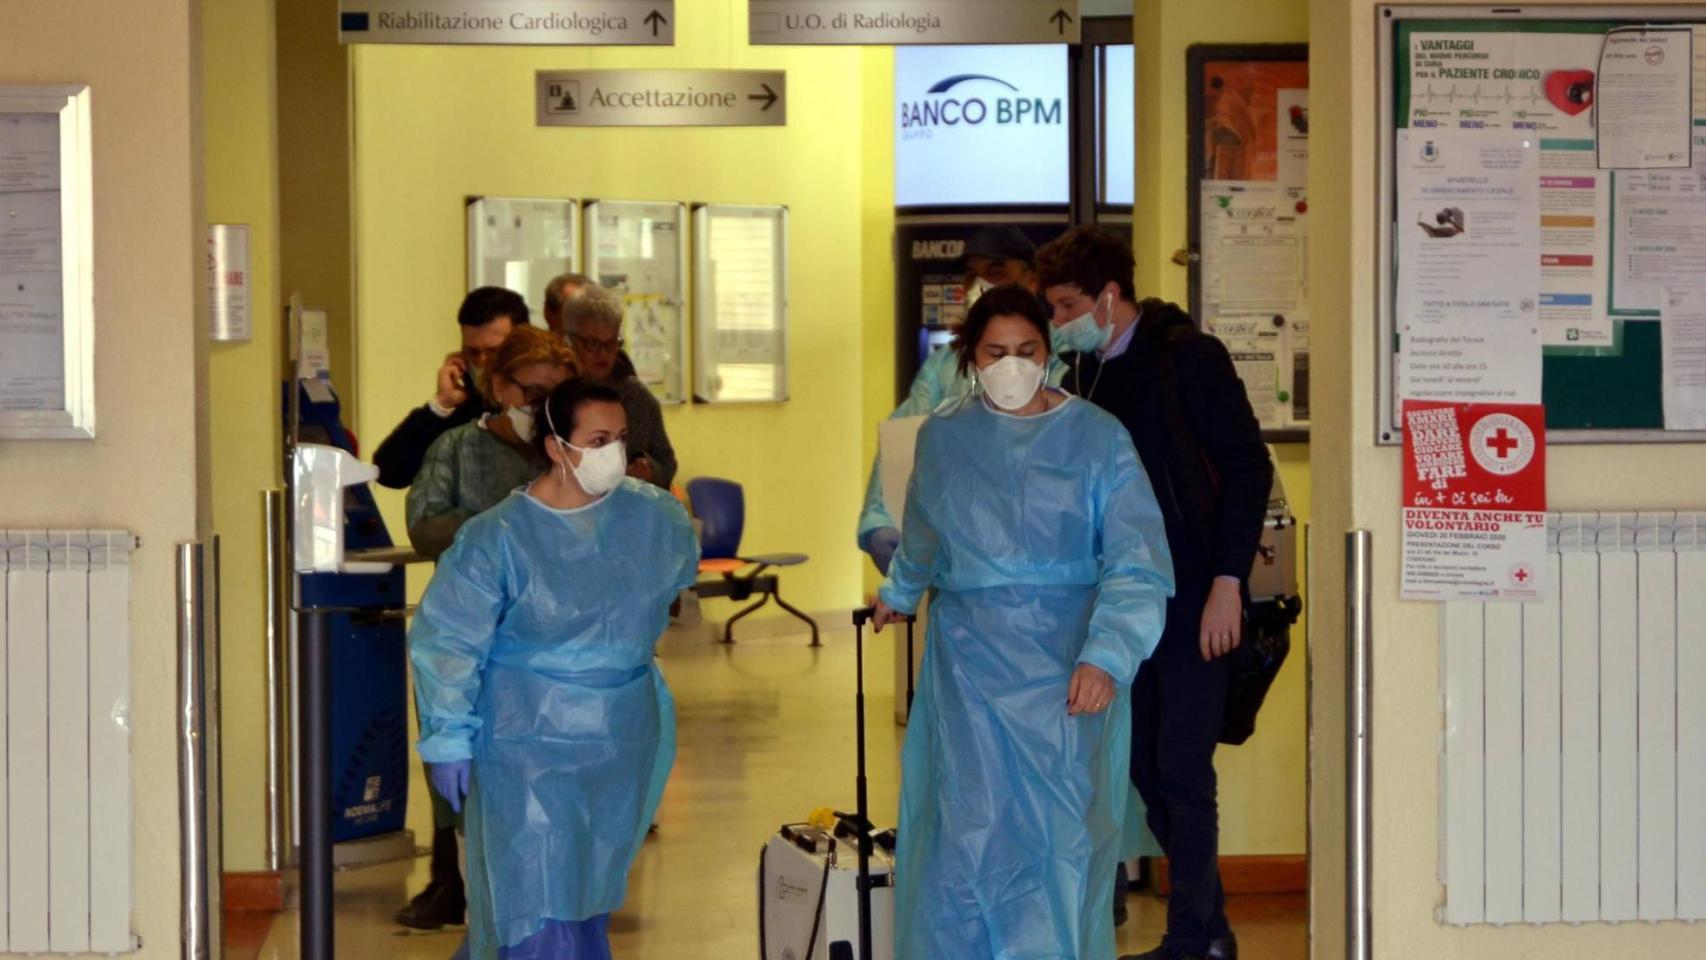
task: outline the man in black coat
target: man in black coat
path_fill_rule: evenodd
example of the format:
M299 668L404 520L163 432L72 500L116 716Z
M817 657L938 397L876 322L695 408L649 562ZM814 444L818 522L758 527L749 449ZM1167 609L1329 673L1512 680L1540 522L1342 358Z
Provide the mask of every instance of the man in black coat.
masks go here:
M1168 604L1163 638L1133 682L1132 778L1148 808L1148 825L1168 856L1172 888L1164 943L1140 960L1230 960L1237 955L1236 941L1227 922L1218 864L1217 785L1213 757L1223 717L1229 671L1226 656L1241 643L1247 579L1260 541L1274 470L1246 393L1226 349L1218 340L1197 330L1187 314L1174 304L1135 297L1133 255L1125 242L1096 228L1079 227L1043 247L1037 256L1040 282L1056 318L1086 350L1065 354L1065 388L1113 413L1128 428L1161 505L1174 564L1176 594Z
M481 287L469 293L463 300L457 317L461 335L461 350L448 355L438 371L434 395L426 404L412 410L376 449L372 460L379 470L379 484L396 489L408 488L422 465L427 450L438 437L453 428L476 419L487 409L475 379L496 353L511 328L529 323L529 310L523 298L513 291L498 287Z

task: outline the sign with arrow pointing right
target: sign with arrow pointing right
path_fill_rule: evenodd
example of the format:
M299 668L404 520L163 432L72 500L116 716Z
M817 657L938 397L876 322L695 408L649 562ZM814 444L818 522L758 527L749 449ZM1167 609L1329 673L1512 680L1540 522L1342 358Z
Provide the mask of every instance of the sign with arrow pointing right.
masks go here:
M536 118L538 126L786 126L786 75L785 71L696 69L538 71L536 75Z
M794 45L914 45L1079 43L1081 37L1079 0L750 0L750 40L751 44Z

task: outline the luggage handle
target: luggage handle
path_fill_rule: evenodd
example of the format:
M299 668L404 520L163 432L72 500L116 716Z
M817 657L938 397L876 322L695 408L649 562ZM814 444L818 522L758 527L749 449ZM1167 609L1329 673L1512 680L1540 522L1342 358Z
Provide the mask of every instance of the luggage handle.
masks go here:
M858 875L856 883L860 960L871 960L873 945L870 894L872 883L869 868L872 846L867 790L866 727L863 675L863 628L875 615L874 607L863 607L854 611L852 617L855 628L856 658L856 747L857 753L856 776L856 812L860 826L857 839ZM907 700L909 718L913 689L912 661L914 617L909 616L904 619L907 624Z

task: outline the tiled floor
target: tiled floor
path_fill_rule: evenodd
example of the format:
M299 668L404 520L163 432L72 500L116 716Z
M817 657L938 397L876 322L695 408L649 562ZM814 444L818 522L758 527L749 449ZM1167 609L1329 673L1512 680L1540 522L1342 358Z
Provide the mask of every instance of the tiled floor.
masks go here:
M825 647L813 651L802 639L749 640L730 648L706 642L703 632L673 632L662 644L663 668L678 701L678 760L659 815L660 831L646 846L631 876L628 903L612 922L614 954L621 960L748 959L757 954L755 872L759 845L783 822L802 819L816 806L851 809L854 797L853 648L851 631L827 631ZM424 881L424 859L347 871L337 879L337 940L339 957L442 960L454 951L461 933L409 934L389 918ZM891 825L897 808L899 728L893 722L893 635L887 634L867 646L870 794L875 822ZM1304 899L1289 897L1234 897L1228 908L1248 960L1292 960L1306 956ZM263 940L253 918L234 918L228 929L228 959L294 960L297 956L295 912L280 914ZM1131 897L1132 921L1120 930L1120 949L1132 952L1154 946L1164 923L1164 905L1150 896ZM417 792L410 823L424 839L431 827Z

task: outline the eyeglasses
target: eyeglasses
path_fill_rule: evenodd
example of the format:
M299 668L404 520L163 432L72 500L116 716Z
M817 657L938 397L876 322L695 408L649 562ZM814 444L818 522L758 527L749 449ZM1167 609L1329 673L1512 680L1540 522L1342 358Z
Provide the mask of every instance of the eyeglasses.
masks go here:
M579 349L588 353L614 353L620 351L625 344L624 338L618 337L607 340L594 339L571 333L570 338L573 344Z

